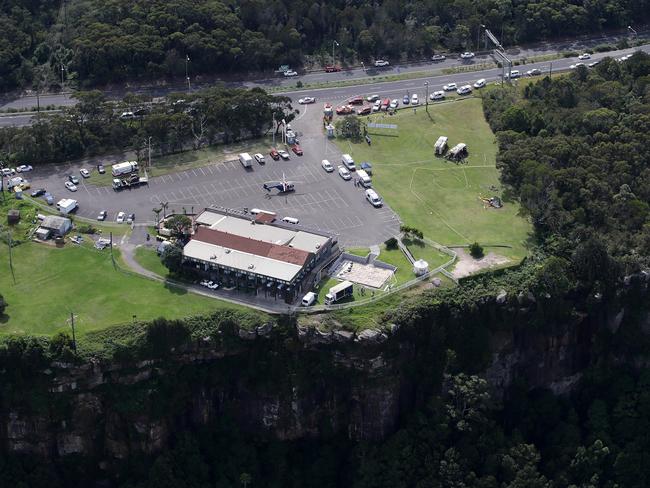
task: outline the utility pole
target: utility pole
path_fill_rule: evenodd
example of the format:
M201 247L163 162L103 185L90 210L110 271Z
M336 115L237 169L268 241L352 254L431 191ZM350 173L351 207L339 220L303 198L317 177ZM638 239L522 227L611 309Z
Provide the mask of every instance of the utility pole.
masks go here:
M76 338L75 332L74 315L72 311L70 313L70 318L72 333L73 349L75 352L77 351Z
M427 81L426 80L424 84L426 89L425 108L425 109L428 114L428 110L429 92L429 82Z
M552 64L554 63L550 62L549 69L549 77L552 77Z
M334 67L336 65L335 58L335 48L336 46L340 46L338 42L335 40L334 39L332 46L332 62Z
M116 264L113 252L113 234L111 231L109 235L110 243L110 253L113 266L116 268Z
M189 55L186 55L185 66L186 78L188 93L190 92L191 88L190 83L190 79L188 71L188 64L190 60Z
M627 28L630 33L631 33L634 38L636 38L638 35L637 31L634 29L629 25L628 24Z
M62 91L64 87L64 71L65 69L63 64L61 64L61 87Z
M8 245L9 263L12 276L13 283L14 285L16 284L14 268L13 269L12 252L12 240L11 231L9 230L7 231L8 241Z

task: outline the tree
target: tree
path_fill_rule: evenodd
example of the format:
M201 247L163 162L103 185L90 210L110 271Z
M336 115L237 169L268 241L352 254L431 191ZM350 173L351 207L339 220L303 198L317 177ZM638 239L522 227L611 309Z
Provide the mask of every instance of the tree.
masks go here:
M165 228L169 229L172 233L173 236L181 238L188 234L190 232L192 224L192 220L188 217L184 215L174 215L166 220L164 223Z
M182 248L175 244L165 247L161 255L161 260L164 266L168 268L171 273L178 273L182 272L182 267L183 259Z
M362 138L365 125L356 115L349 115L341 119L337 120L335 124L336 131L339 137L356 141L360 140Z
M244 488L247 488L248 486L252 481L252 476L248 473L245 472L240 474L240 482Z
M474 425L483 423L488 409L489 395L487 381L475 375L468 375L461 373L456 375L445 375L445 380L447 387L447 395L446 410L447 416L454 427L459 431L471 431Z
M8 304L7 303L4 298L2 294L0 294L0 316L2 316L3 315Z
M470 254L473 258L478 259L482 258L484 255L484 250L482 246L477 242L473 242L475 243L470 244L469 248Z

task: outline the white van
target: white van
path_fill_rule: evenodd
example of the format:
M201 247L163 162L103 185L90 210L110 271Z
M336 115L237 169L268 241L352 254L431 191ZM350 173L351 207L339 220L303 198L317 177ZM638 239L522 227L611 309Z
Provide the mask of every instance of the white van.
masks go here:
M342 160L341 160L343 164L347 169L351 171L355 171L356 167L353 158L348 154L343 154L342 156Z
M253 159L248 153L242 153L240 154L239 155L239 160L243 167L246 168L252 167L252 163Z
M365 170L360 169L356 172L361 184L366 188L370 188L371 184L371 179L370 177Z
M307 307L312 305L315 303L317 296L314 292L308 292L303 298L301 302L301 305Z
M286 217L282 218L282 220L283 222L291 224L295 224L294 225L299 223L299 219L292 217Z
M274 217L278 215L274 212L256 208L253 208L249 210L252 215L257 215L261 213L268 214L274 216Z
M368 188L365 192L366 198L374 207L380 207L384 204L383 203L381 199L377 193L373 190Z

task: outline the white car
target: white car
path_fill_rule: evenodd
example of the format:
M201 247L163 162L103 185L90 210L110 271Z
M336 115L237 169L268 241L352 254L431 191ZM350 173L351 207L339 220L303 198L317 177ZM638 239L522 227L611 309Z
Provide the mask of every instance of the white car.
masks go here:
M591 58L591 55L587 53L584 53L578 56L579 61L580 60L586 60Z
M382 201L378 194L372 189L367 189L365 192L366 197L367 201L377 208L382 206Z
M288 71L284 71L284 73L283 73L285 77L293 77L298 75L298 73L296 71L292 70L286 70Z
M445 94L444 91L434 91L434 92L430 94L430 99L433 100L442 100L445 98Z
M384 67L389 66L389 62L386 60L379 59L374 62L374 66L377 67Z
M351 178L351 174L349 170L344 166L343 167L342 165L338 167L338 172L342 179L343 178L345 180L350 180Z
M414 93L411 98L411 105L417 106L418 104L419 106L419 99L418 95Z
M395 100L392 100L389 106L392 109L396 109L399 105L399 101L397 99L393 99Z
M285 160L289 160L290 158L290 156L288 152L282 149L279 149L278 152L279 156L283 159Z
M377 112L381 110L381 104L382 104L381 100L376 100L372 108L372 112Z
M431 57L431 60L435 62L442 61L443 61L447 58L445 56L440 54L436 54Z
M460 55L461 59L470 59L474 57L476 55L472 52L465 52Z
M125 219L125 212L120 211L117 215L116 220L117 223L124 223Z
M2 168L4 169L0 170L0 175L3 176L11 176L15 174L16 172L14 169L10 168Z
M312 97L309 96L301 98L298 100L299 104L310 104L315 103L316 100L315 97Z
M575 69L581 66L585 66L585 64L583 63L577 63L570 66L571 69Z
M536 68L529 70L526 73L527 76L537 76L541 75L541 70Z
M329 173L334 171L334 167L333 166L328 160L324 159L323 161L322 159L321 165L324 170Z
M457 88L457 84L455 83L451 83L444 85L443 88L444 91L455 91Z
M87 169L83 168L80 170L80 174L81 174L83 178L88 178L90 177L90 173Z
M478 89L486 86L486 80L484 79L480 79L476 81L473 86Z
M33 167L30 165L20 165L16 167L15 171L18 172L28 172L33 170Z
M506 78L515 79L520 77L521 75L519 70L511 70L509 75L507 72L505 75Z
M596 66L601 62L599 61L595 61L588 64L589 69L590 68L592 68Z
M65 183L65 187L70 191L72 192L76 192L77 190L77 186L70 181L66 181Z
M120 116L121 119L125 120L129 120L134 118L135 117L134 113L130 111L125 111L127 112L123 112Z
M458 95L465 95L470 94L472 93L472 89L470 85L466 85L459 87L457 90Z
M254 156L255 160L260 164L265 164L266 161L264 155L261 154L261 153L258 153L254 154Z
M371 103L378 101L380 98L381 97L377 94L375 94L367 97L366 100Z

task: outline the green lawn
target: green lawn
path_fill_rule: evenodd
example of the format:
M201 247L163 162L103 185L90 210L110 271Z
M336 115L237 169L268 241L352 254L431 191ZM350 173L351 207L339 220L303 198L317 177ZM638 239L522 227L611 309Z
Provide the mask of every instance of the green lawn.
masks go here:
M429 115L421 105L416 114L411 110L403 110L392 116L384 115L371 117L374 122L398 124L398 131L371 129L372 145L337 140L342 151L351 153L357 162L370 161L373 165L373 185L390 206L398 213L405 224L422 230L425 236L444 245L467 244L476 241L486 245L493 244L510 245L511 249L504 249L499 252L513 259L522 259L526 253L525 242L530 231L530 224L518 215L519 205L507 201L502 209L485 208L478 196L501 195L501 187L495 161L497 148L494 136L484 118L480 98L470 99L429 106ZM434 156L433 147L440 134L449 137L450 147L462 141L468 145L469 157L464 164L457 164Z
M0 317L0 333L15 333L51 334L61 330L69 330L68 318L74 312L78 333L82 335L87 331L101 329L111 325L130 322L135 314L138 320L148 320L161 316L168 318L178 318L211 311L219 307L232 307L228 304L188 293L182 290L114 269L111 262L108 250L97 251L88 246L79 247L68 243L62 250L48 245L29 242L15 247L12 254L16 281L14 285L9 267L8 251L5 245L0 246L0 290L9 305L4 316Z
M414 239L404 238L403 242L408 248L415 259L424 259L429 265L429 269L431 270L446 263L451 259L450 255L442 252L430 245L418 239L412 240Z
M146 247L138 247L135 251L135 259L142 267L163 277L167 277L169 273L167 268L162 264L161 260L156 251L155 247L150 248Z
M370 249L368 248L346 248L345 251L346 253L351 254L356 256L365 257L370 253Z

